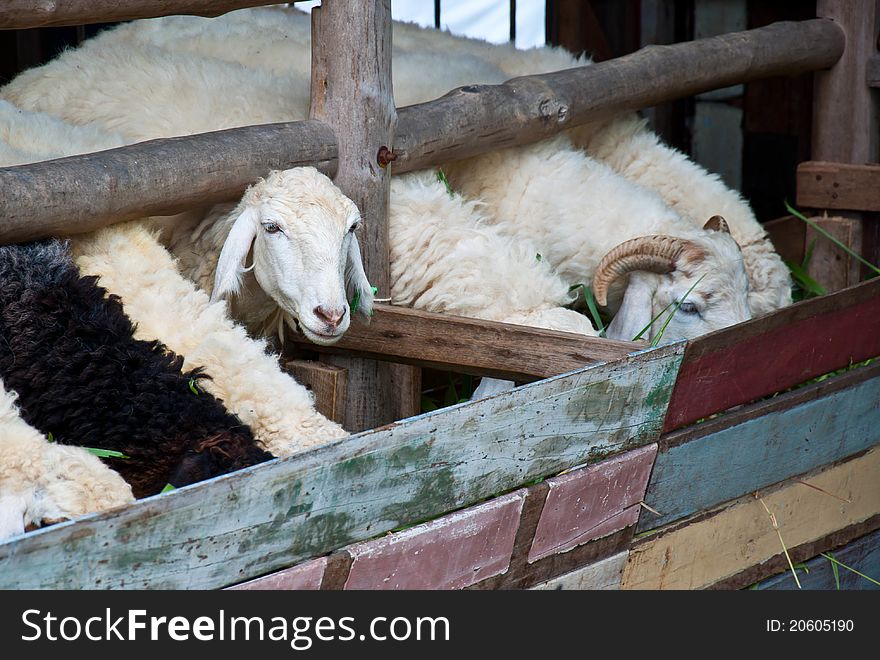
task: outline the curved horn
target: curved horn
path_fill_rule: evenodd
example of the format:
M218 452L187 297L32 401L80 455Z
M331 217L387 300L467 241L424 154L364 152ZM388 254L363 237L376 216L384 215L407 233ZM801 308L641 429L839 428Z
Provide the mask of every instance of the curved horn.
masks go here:
M614 248L602 258L593 279L593 293L598 303L603 306L607 306L607 296L610 285L618 278L632 271L645 271L659 273L667 273L675 270L677 260L686 249L697 247L690 241L680 238L662 235L651 235L628 240Z
M730 234L729 226L726 220L720 215L714 215L707 221L703 227L704 230L710 230L722 232Z

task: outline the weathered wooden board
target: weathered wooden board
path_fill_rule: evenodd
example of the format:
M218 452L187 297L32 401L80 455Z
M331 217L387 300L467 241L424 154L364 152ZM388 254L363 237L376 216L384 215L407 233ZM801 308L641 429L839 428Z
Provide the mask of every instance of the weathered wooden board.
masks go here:
M284 370L313 393L316 408L320 413L336 422L341 423L346 395L347 375L347 370L341 367L308 360L291 360L284 363Z
M812 227L808 227L805 236L806 245L814 244L814 249L806 271L828 292L834 292L858 284L861 280L862 263L852 255L835 244ZM836 217L813 218L818 228L826 232L849 248L853 253L861 255L863 251L863 241L862 220L858 218Z
M656 441L684 348L676 344L535 383L477 402L459 405L351 437L299 456L276 460L136 503L129 507L40 530L0 545L0 587L212 588L246 580L408 524L454 510L543 476Z
M434 313L377 303L370 325L353 324L341 340L331 346L319 346L301 338L293 338L309 349L321 352L343 352L478 375L486 375L520 381L527 381L565 373L595 362L617 359L646 347L642 343L618 341L576 334Z
M353 558L345 590L460 589L508 570L526 491L521 490L404 531L350 547L346 550Z
M663 437L644 502L663 515L644 510L639 521L639 530L655 528L781 481L855 454L880 442L880 363L875 363L840 376L752 405L723 417Z
M579 545L612 533L637 522L642 501L657 451L657 446L653 444L585 468L547 480L549 490L528 556L528 561L533 562L556 553L566 552Z
M535 590L619 590L621 582L622 574L628 558L628 552L622 552L592 564L532 587Z
M689 342L663 430L671 431L720 411L775 393L856 362L880 355L880 279L876 279L831 295L795 304L763 317L695 339Z
M816 161L809 161L800 164L797 169L797 202L800 206L818 209L833 209L859 211L880 211L880 165L839 163Z
M244 582L227 588L231 590L317 590L321 588L321 584L328 561L326 557L322 557L277 572L272 574Z
M803 478L815 488L791 482L760 494L761 501L750 495L709 515L645 538L633 545L622 580L623 589L694 589L703 588L782 553L782 545L764 506L774 515L786 547L794 547L880 513L880 449L874 449L865 455Z
M806 245L805 240L807 224L792 214L784 217L774 219L763 224L764 229L768 232L772 243L777 253L785 260L801 264L804 258Z
M880 590L880 586L851 571L839 566L836 580L832 562L826 557L819 556L806 562L806 570L798 568L798 576L803 589L832 590ZM842 547L826 553L843 564L880 582L880 531L875 531ZM755 585L758 590L790 590L798 588L790 572L777 574Z

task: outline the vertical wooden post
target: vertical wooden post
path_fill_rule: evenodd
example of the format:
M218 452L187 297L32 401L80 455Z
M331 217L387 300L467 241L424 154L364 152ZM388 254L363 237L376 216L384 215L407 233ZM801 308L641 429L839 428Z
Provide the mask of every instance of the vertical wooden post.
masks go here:
M392 33L390 0L330 0L312 11L312 65L310 117L324 122L333 128L337 138L339 158L335 184L357 204L363 217L363 228L360 240L366 272L372 284L379 289L379 297L388 296L390 289L390 257L387 219L391 173L378 165L377 154L382 146L392 149L397 120L392 92L391 69L391 43ZM404 383L411 387L421 380L407 373L413 368L353 358L331 357L327 360L348 370L348 390L343 425L350 432L372 428L415 413L412 409L413 393L400 386Z
M870 87L867 80L869 60L877 53L878 27L880 20L880 0L817 0L817 16L834 20L846 33L846 46L843 56L830 70L817 72L815 76L812 145L812 160L859 164L878 161L880 154L880 92ZM816 280L832 289L843 284L850 286L858 281L858 269L848 268L846 259L822 260L809 269ZM849 237L848 248L861 249L865 223L877 223L877 217L871 218L862 213L839 213L827 229ZM819 220L820 226L827 222Z

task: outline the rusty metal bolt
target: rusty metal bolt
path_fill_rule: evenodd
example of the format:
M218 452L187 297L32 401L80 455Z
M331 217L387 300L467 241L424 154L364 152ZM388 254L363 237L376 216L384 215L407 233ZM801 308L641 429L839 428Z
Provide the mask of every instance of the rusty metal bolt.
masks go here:
M398 157L398 156L385 146L381 146L378 152L376 160L380 167L384 168L391 162L395 161Z

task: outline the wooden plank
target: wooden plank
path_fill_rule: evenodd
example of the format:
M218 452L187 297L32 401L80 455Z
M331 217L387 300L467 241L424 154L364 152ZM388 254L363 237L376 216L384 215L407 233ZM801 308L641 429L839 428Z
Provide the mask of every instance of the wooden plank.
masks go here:
M0 244L92 231L117 222L152 215L172 215L198 206L233 200L269 170L313 165L330 176L336 171L336 148L333 132L321 122L307 121L239 128L146 142L95 153L0 169L0 217ZM297 145L286 150L278 145Z
M657 445L650 445L583 469L577 470L548 480L549 490L528 556L530 563L554 554L566 552L582 544L617 531L637 522L642 501L657 451Z
M869 57L866 69L866 77L869 87L875 88L880 88L880 54L876 53L870 57Z
M359 0L335 0L312 11L312 68L310 118L325 122L333 128L339 147L339 163L334 181L357 206L362 218L361 254L369 281L384 295L390 291L390 248L388 217L391 174L377 156L384 148L387 152L394 145L397 115L392 94L391 63L392 22L390 0L363 2ZM346 368L349 374L349 390L343 421L344 428L355 431L376 427L394 420L396 411L416 398L412 390L402 391L394 387L391 366L380 362L331 356L327 361Z
M781 391L810 379L880 354L880 280L873 280L831 295L798 303L757 319L703 336L689 342L664 428L665 433L721 411Z
M251 580L226 588L230 590L317 590L321 588L322 580L328 561L325 556L272 574Z
M877 49L877 23L880 13L878 0L851 0L844 2L833 0L817 0L817 16L833 20L846 34L846 52L829 70L818 72L814 79L812 158L816 160L858 164L877 162L880 151L880 100L867 84L867 63Z
M836 580L832 562L826 557L818 556L806 562L806 570L797 569L802 589L818 590L880 590L880 586L842 567L838 567L838 576ZM840 562L880 582L880 531L876 531L827 553ZM790 590L799 588L790 573L780 573L757 584L756 590Z
M643 510L639 523L639 530L655 528L668 523L860 452L880 442L880 363L875 363L838 377L755 404L712 421L664 436L644 501L662 515Z
M813 20L797 23L780 23L759 29L670 46L652 46L622 58L550 74L518 78L498 86L467 86L431 102L400 109L394 152L398 157L393 166L395 173L420 169L508 146L531 143L580 124L719 87L782 74L792 75L833 65L845 47L842 31L830 21ZM178 154L177 143L156 140L146 151L140 146L124 147L101 156L76 156L42 164L0 169L0 242L16 242L89 231L124 220L148 215L170 215L190 207L232 200L267 169L313 164L332 175L336 168L336 140L326 126L295 123L232 129L216 144L201 136L185 137L187 148ZM351 55L335 40L334 51ZM372 166L377 152L364 152Z
M552 579L530 588L536 590L618 590L620 586L622 575L628 556L628 552L622 552L561 576Z
M806 245L814 244L814 248L807 272L830 293L858 284L861 280L861 263L848 252L838 247L812 227L808 227L805 236ZM848 247L856 254L862 254L862 220L857 218L835 217L814 218L816 225Z
M774 219L763 224L764 229L768 232L772 243L776 251L784 260L799 264L803 262L805 254L806 223L795 216L790 215Z
M346 396L347 372L344 368L309 360L289 360L284 365L284 370L293 376L295 380L303 385L313 393L316 409L326 417L338 423L342 422L344 404Z
M347 548L353 559L345 590L460 589L508 570L526 491L521 490L407 530Z
M876 478L880 467L880 449L874 449L866 455L809 476L805 480L826 492L795 483L789 483L771 491L760 493L761 501L751 495L706 517L644 539L632 547L622 581L622 589L694 589L703 588L782 553L780 541L764 506L774 515L786 546L793 547L822 537L834 531L866 519L880 512L880 481Z
M861 211L880 211L880 165L807 161L797 166L797 205L810 208Z
M402 526L466 506L544 476L656 441L684 348L676 344L532 384L480 401L456 406L347 438L301 455L273 461L135 503L129 507L36 531L0 546L0 588L82 588L214 588L256 577Z
M116 0L54 0L50 2L34 2L30 0L5 0L0 6L0 29L15 29L79 25L113 22L180 14L214 17L236 9L274 4L265 0L127 0L123 2Z
M370 325L353 324L343 338L333 346L318 346L293 337L311 350L330 353L341 352L482 376L490 376L518 381L528 381L568 372L588 364L620 358L644 348L642 343L616 341L575 334L434 313L377 303Z

